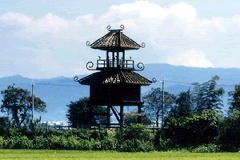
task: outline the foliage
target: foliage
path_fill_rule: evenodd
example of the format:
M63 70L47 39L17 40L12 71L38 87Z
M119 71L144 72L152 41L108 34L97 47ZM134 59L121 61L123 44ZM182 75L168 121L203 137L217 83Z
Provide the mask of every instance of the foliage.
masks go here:
M166 122L168 127L165 132L166 138L169 138L173 140L175 144L177 144L183 147L192 144L196 145L213 143L218 135L218 127L222 115L219 115L217 110L211 110L207 111L203 111L200 115L193 115L193 117L185 117L184 119L176 118L168 119Z
M1 91L2 96L3 94L3 99L2 101L3 103L0 108L1 108L1 112L6 113L7 113L9 117L11 114L12 123L15 124L17 125L15 126L20 126L23 122L30 118L32 109L32 98L29 91L21 88L17 88L13 86L8 86L7 90ZM41 100L40 98L36 97L34 97L34 107L35 111L40 112L46 112L46 103Z
M79 127L84 127L90 125L91 122L92 124L92 125L101 124L105 124L107 123L107 119L106 116L95 116L92 118L92 122L90 120L89 108L87 105L88 100L89 102L89 98L85 97L84 98L80 98L78 101L74 102L70 101L72 102L68 105L67 104L68 110L66 115L72 127L76 128ZM101 106L93 106L93 113L102 114L106 113L107 111L107 109L105 107Z
M171 113L172 115L172 116L176 118L185 117L192 117L193 115L193 109L191 103L192 105L191 101L190 90L186 91L188 92L180 92L177 96L176 102L176 106L175 107L171 109L171 111L169 115L169 117Z
M240 136L239 138L240 132L240 112L238 111L233 111L229 116L224 118L221 123L219 129L219 136L217 136L215 144L221 145L221 151L229 151L227 152L239 151L240 149Z
M231 97L227 100L229 100L228 104L230 105L229 109L231 112L236 111L240 111L240 85L235 85L235 90L233 91L228 92L228 96Z
M211 144L205 144L201 145L196 148L192 149L191 152L196 153L213 153L221 151L220 150L220 146L210 143Z
M217 85L217 80L218 82L219 78L216 74L216 76L212 77L212 79L202 84L195 83L195 87L194 89L195 91L193 95L193 101L195 104L195 113L200 114L204 110L212 110L216 109L219 110L222 108L219 106L223 106L222 99L221 99L223 95L225 92L223 88L216 89Z
M151 121L155 121L158 127L159 117L163 115L167 115L169 109L174 105L176 97L174 95L167 92L164 92L164 104L163 113L162 110L162 92L160 88L156 88L154 89L152 88L151 92L143 97L144 104L143 108L145 112L148 116Z
M154 137L150 130L147 129L144 125L138 124L131 124L130 127L124 128L119 132L117 132L116 137L116 138L118 141L117 146L117 150L120 151L136 152L143 151L149 151L154 150L154 147L152 142Z

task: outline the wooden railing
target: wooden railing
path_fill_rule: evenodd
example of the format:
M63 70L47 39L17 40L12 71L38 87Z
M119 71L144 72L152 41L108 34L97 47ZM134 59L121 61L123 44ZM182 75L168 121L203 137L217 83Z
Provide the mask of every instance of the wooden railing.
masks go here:
M116 61L118 60L109 60L109 68L116 68L120 67L122 69L134 69L134 60L119 60L119 62ZM98 60L97 61L97 69L102 69L107 68L107 60L105 59L100 59Z

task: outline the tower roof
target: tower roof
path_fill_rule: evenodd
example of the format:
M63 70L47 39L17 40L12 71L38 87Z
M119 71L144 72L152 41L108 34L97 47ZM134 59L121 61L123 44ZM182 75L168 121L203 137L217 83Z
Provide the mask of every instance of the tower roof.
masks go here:
M100 71L102 72L97 72L83 78L77 81L81 84L86 85L105 84L126 84L143 85L149 85L153 82L151 81L137 73L130 71L111 72L106 72Z
M120 50L136 50L146 45L144 43L142 46L137 43L133 40L121 32L123 29L123 26L121 26L122 29L114 30L110 30L109 26L108 29L110 32L105 35L97 40L91 44L88 45L93 49L97 49L104 50L114 51L115 49Z

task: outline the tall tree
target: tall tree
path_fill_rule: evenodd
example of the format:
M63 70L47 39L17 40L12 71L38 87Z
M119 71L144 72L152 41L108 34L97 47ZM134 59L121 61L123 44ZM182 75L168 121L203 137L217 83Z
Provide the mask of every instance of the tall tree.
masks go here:
M30 118L32 109L32 96L30 96L30 92L27 90L21 88L17 88L13 86L7 86L9 87L5 90L0 92L3 96L3 101L2 99L3 104L1 106L1 112L9 114L8 115L10 120L11 119L15 122L17 126L19 126L25 121ZM38 112L46 112L46 103L39 98L34 96L34 110Z
M158 126L159 121L159 117L163 115L163 116L167 115L170 108L172 108L175 103L175 101L176 97L174 95L167 92L164 92L164 101L163 114L162 111L162 93L161 88L152 88L149 94L145 95L143 98L144 104L143 108L145 112L151 120L151 121L155 121L157 126Z
M176 104L173 108L172 107L169 115L171 117L179 118L184 117L191 117L193 114L192 102L191 101L190 89L186 92L181 92L177 95Z
M221 110L221 106L223 106L223 104L222 97L225 92L223 88L222 87L217 89L217 82L219 79L220 78L216 75L217 76L212 77L212 79L200 85L201 84L196 83L195 86L195 92L196 94L194 98L196 106L195 107L195 112L198 114L202 114L200 113L204 110Z
M76 128L76 127L87 126L90 124L96 125L97 124L107 124L107 119L106 115L105 116L97 115L93 116L92 122L90 119L89 109L87 105L87 101L89 101L89 98L85 97L84 98L80 98L78 101L74 102L71 101L69 105L67 105L68 109L67 113L66 115L71 125L72 126ZM101 114L105 114L107 113L107 108L102 106L93 106L93 108L92 112L95 113Z
M228 104L230 105L229 110L230 108L230 112L236 111L240 111L240 85L235 85L235 90L233 91L228 92L228 96L230 97L228 100Z

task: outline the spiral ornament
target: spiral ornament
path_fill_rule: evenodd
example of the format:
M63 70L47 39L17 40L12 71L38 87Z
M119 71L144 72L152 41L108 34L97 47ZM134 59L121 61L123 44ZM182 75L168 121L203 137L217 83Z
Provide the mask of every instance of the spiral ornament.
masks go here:
M109 30L110 32L111 27L109 24L107 27L108 32Z
M78 76L76 76L72 79L76 82L78 82L79 79Z
M145 48L146 44L143 42L141 45L142 48Z
M157 81L157 79L156 78L152 78L152 83L156 83Z
M140 61L137 65L137 67L139 70L137 71L141 71L145 69L145 65L141 62Z
M88 40L86 43L86 46L90 46L90 42Z

